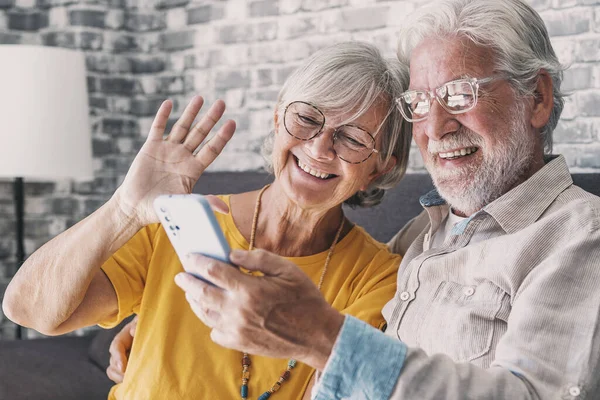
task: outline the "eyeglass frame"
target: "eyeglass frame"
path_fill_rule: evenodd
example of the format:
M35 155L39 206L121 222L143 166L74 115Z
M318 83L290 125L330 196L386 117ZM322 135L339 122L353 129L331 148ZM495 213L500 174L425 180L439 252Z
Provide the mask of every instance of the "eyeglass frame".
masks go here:
M283 115L283 124L285 129L288 134L296 139L304 141L308 141L312 140L324 132L325 125L327 126L326 122L326 118L323 112L315 105L311 103L304 101L292 101L285 107ZM286 124L286 119L285 117L288 109L291 105L296 103L305 104L312 107L319 112L319 114L323 117L323 121L320 128L314 135L309 138L301 138L296 136L292 134ZM336 152L336 156L341 160L347 163L352 164L358 164L362 163L366 161L375 153L380 153L380 151L375 148L376 142L375 137L371 133L359 126L354 124L344 124L334 128L333 136L333 141L335 142L338 132L341 127L347 126L359 129L369 135L373 142L373 147L370 153L366 158L361 161L353 162L346 160L340 156Z
M410 92L424 92L431 108L432 98L435 98L442 108L447 112L453 115L463 114L475 108L477 104L479 96L479 90L480 86L503 78L501 75L494 75L484 78L462 78L453 80L445 83L431 90L420 90L414 89L403 92L399 97L395 99L396 104L405 120L412 123L425 120L429 116L430 110L424 117L415 119L409 118L406 114L401 103L404 95ZM442 100L438 97L437 91L447 85L458 82L467 82L471 87L474 94L473 104L469 108L462 110L449 110Z

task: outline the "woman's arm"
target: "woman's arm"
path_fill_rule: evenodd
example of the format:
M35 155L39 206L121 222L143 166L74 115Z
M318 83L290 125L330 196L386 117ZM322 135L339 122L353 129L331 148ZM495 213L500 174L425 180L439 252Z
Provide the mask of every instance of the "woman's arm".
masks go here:
M50 241L37 251L24 263L7 288L3 302L3 311L11 320L49 335L57 335L85 326L95 324L116 314L118 305L116 295L111 283L100 268L105 261L144 226L158 221L152 207L153 200L160 194L188 194L202 173L220 153L233 134L235 127L233 121L226 122L215 136L194 155L196 149L221 117L225 109L225 104L218 100L194 128L190 128L203 103L202 97L194 97L167 137L163 139L163 134L173 104L169 101L164 102L158 111L147 139L131 166L123 183L108 202L85 219Z

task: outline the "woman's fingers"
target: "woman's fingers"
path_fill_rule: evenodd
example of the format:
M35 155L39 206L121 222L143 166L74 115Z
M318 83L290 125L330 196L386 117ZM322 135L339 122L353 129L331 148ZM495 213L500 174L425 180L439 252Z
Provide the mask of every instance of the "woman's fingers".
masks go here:
M236 128L236 123L232 120L228 120L219 130L216 135L207 142L198 152L195 157L200 166L202 172L213 162L222 151L225 146L229 141L231 139Z
M206 114L193 128L185 138L183 143L186 148L193 152L204 140L209 133L222 116L225 110L225 103L221 100L217 100L210 108Z
M167 122L172 109L173 103L169 100L165 100L161 105L158 110L154 119L148 136L148 140L153 141L163 140L163 137Z
M181 116L177 121L173 127L166 140L168 140L176 143L180 143L184 141L189 132L193 122L203 105L204 101L201 96L195 96L188 104L185 109Z

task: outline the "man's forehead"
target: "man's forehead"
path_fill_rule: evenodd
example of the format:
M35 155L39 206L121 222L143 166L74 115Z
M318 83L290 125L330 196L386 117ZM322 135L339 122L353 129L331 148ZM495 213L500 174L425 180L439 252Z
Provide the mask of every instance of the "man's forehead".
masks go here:
M492 72L493 68L491 63L492 53L489 49L479 46L465 38L425 38L412 52L410 63L410 88L426 88L431 89L452 80L467 77L481 77Z

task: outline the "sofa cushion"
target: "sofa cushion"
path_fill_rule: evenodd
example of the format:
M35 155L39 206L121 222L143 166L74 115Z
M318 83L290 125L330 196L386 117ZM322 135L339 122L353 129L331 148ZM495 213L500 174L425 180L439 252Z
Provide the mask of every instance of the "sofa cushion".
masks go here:
M0 341L0 399L21 400L83 400L105 400L112 385L105 372L89 361L88 356L88 350L92 337L62 337L27 340Z

